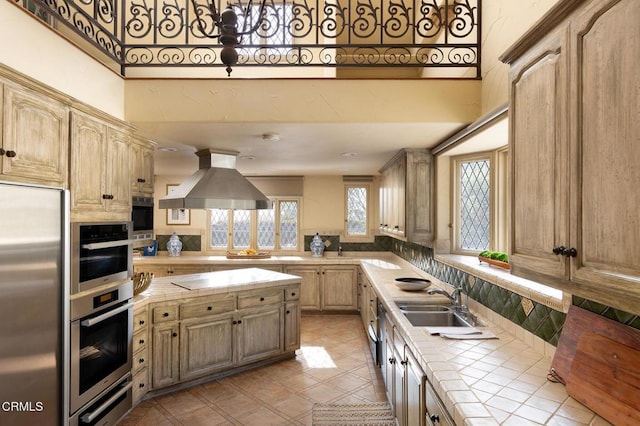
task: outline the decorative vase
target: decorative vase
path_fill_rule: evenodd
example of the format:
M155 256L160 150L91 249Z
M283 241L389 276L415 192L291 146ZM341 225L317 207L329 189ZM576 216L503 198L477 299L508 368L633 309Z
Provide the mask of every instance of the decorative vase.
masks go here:
M174 232L171 236L166 246L169 254L169 256L175 257L180 256L180 253L182 249L182 243L179 238L177 234Z
M310 247L312 254L313 257L322 257L323 255L324 250L325 246L318 233L317 232L310 244Z

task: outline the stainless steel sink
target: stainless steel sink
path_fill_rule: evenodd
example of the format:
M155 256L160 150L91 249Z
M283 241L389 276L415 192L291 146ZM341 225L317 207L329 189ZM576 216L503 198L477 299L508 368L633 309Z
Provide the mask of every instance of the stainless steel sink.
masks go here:
M470 327L474 325L472 322L468 321L454 311L449 310L447 311L402 311L403 314L413 326L434 326L457 327Z
M402 303L397 303L397 305L402 311L409 312L445 312L450 311L450 307L441 305L418 305Z

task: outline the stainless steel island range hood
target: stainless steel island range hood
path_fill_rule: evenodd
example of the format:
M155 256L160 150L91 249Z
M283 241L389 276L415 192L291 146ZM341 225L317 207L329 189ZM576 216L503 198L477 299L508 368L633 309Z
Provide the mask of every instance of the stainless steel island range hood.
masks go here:
M159 201L159 209L242 209L251 210L272 208L272 202L267 197L242 175L235 168L238 152L212 149L204 149L195 153L199 158L199 170L183 182L169 194Z

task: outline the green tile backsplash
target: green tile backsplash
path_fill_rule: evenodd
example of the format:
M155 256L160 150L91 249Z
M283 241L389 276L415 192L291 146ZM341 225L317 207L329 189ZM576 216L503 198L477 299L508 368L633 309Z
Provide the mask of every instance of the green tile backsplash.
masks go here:
M565 313L557 311L534 301L528 301L534 306L528 316L523 306L523 296L510 291L450 266L436 261L431 248L394 239L390 244L392 252L439 279L457 287L461 287L468 296L516 324L553 345L557 346L566 317ZM600 304L574 296L572 303L580 307L633 327L640 329L640 317Z
M183 244L182 251L201 251L201 235L182 235L178 234L180 239ZM158 251L167 251L166 246L168 242L171 235L156 235L156 240L158 243Z

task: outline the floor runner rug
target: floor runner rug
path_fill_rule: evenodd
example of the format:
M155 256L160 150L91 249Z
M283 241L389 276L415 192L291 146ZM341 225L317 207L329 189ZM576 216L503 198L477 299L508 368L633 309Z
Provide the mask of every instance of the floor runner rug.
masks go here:
M312 411L312 425L315 426L385 426L395 426L395 421L391 406L388 402L377 402L375 403L347 404L314 404Z

